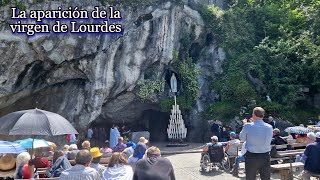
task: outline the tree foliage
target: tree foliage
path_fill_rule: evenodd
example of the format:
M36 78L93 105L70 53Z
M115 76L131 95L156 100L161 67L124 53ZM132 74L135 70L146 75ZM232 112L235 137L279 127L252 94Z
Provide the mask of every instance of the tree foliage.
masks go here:
M266 95L270 96L275 106L269 106L289 111L300 109L307 111L306 106L312 106L312 100L315 94L319 93L320 85L320 16L320 0L298 0L292 1L286 0L282 1L276 0L239 0L235 1L229 0L230 8L224 11L208 6L203 8L202 15L209 28L215 36L221 46L225 49L227 56L224 66L224 72L214 81L213 86L221 95L221 101L232 102L240 107L247 106L250 99L256 99L259 105L266 102ZM259 89L252 79L256 79L262 82L263 87ZM303 91L307 89L310 91Z

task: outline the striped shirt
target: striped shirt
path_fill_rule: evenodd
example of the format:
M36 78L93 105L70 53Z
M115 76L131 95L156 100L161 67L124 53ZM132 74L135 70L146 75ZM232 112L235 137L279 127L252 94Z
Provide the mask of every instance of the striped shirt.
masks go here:
M93 163L91 163L91 168L94 168L99 174L101 178L103 173L103 171L107 168L99 164Z
M101 180L101 177L100 177L98 172L94 169L90 167L86 167L82 165L77 164L71 168L62 172L60 176L60 180Z

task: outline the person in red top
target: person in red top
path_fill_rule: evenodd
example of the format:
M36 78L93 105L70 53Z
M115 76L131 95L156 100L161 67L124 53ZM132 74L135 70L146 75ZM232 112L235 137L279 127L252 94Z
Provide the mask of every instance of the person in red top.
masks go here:
M50 164L48 160L47 158L46 160L46 158L42 156L42 150L43 149L39 148L37 150L36 148L35 154L35 158L32 160L35 167L36 168L46 168L50 169ZM40 176L39 174L40 178L45 178L45 176L41 174Z
M48 160L42 156L42 149L38 148L37 150L36 148L35 154L35 158L33 159L33 163L35 166L35 168L48 168L48 169L50 168L50 164Z

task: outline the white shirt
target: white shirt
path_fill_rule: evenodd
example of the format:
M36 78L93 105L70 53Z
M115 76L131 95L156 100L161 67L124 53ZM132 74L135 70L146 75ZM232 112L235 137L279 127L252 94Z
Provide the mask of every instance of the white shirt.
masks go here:
M247 151L246 147L244 146L246 146L246 142L245 142L242 144L241 153L242 156L245 155L245 154Z
M227 152L227 154L233 156L237 156L238 154L238 148L240 145L240 140L238 139L233 139L228 142L229 144L229 148Z
M256 120L251 123L247 123L243 126L242 131L241 131L239 136L241 141L246 141L246 147L249 152L254 153L265 153L270 152L271 148L271 146L270 146L273 134L273 130L271 125L266 123L261 119L257 120Z
M118 165L112 166L114 167L109 167L103 172L103 176L102 179L105 180L132 180L133 178L133 172L132 168L128 165L116 164Z

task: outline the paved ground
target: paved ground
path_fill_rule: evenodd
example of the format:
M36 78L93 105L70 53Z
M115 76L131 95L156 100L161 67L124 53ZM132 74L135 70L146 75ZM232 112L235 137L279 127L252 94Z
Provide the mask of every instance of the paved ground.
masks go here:
M241 178L234 177L229 173L227 173L223 171L218 170L218 171L214 170L210 171L212 172L202 173L199 171L200 167L200 162L199 164L201 154L199 153L186 153L188 154L183 154L165 155L164 157L168 158L172 163L175 171L175 173L177 180L193 180L218 179L220 180L245 179L243 173L239 174Z
M200 164L199 160L201 155L200 153L187 153L183 154L163 155L167 158L172 162L177 180L204 180L208 179L225 180L234 180L245 179L244 167L244 163L241 163L240 166L239 177L235 177L230 174L229 172L225 172L221 170L215 171L217 170L212 170L211 172L203 173L202 174L199 170L200 168ZM275 172L271 174L271 179L280 179L279 173ZM298 175L299 173L300 172L296 172L293 174Z
M166 142L156 142L158 143L153 143L148 147L152 146L156 146L160 149L162 154L176 154L185 153L194 152L198 152L202 151L202 147L203 148L205 144L203 143L188 143L188 146L176 147L168 147L166 146L171 143Z

